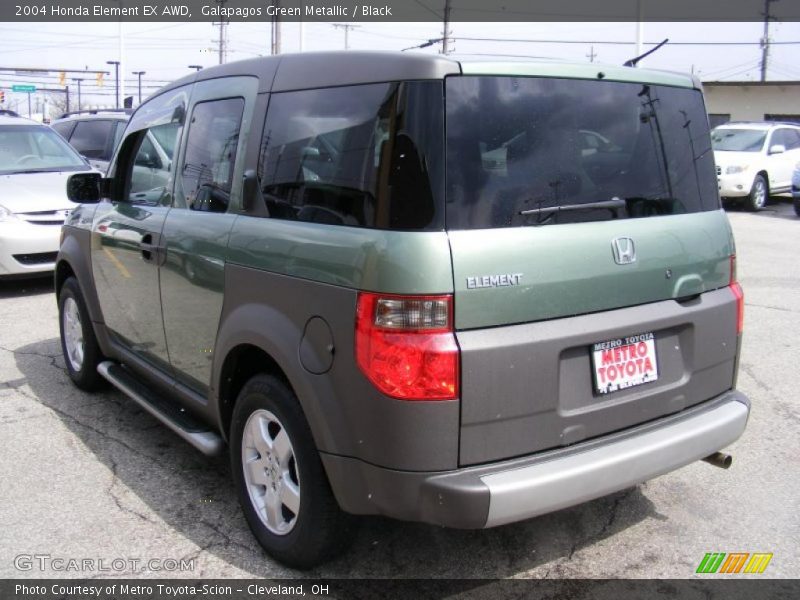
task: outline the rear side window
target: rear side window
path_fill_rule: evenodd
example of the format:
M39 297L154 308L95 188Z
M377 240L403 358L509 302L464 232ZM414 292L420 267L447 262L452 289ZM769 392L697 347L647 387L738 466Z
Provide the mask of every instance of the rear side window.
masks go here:
M109 120L88 120L78 122L70 139L71 145L87 158L106 160L110 159L110 149L111 151L110 139L112 135L112 128L116 122Z
M228 208L244 104L243 98L230 98L199 103L195 106L190 123L183 164L180 175L180 188L177 195L177 200L183 199L185 206L191 209L206 212L225 212ZM162 140L167 147L174 146L174 138Z
M542 225L688 213L719 208L718 192L706 113L700 91L654 85L605 81L486 76L482 77L448 77L446 83L447 229L466 229Z
M270 216L275 218L358 227L405 230L443 229L443 112L442 85L441 81L376 84L272 94L262 142L259 175Z

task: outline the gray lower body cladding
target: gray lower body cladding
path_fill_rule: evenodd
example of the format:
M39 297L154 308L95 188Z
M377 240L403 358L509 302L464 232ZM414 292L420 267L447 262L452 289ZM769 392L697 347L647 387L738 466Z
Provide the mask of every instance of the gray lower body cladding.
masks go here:
M323 454L323 462L337 498L343 509L356 514L379 514L404 520L419 521L456 528L476 529L496 526L529 518L571 506L624 489L708 456L734 442L744 431L749 414L749 400L738 391L728 391L700 405L634 428L571 446L514 459L445 472L423 473L384 469L355 459Z
M668 300L591 314L538 322L458 332L462 370L459 466L480 464L574 444L676 413L733 388L737 353L736 300L729 287L701 294L685 301ZM599 394L593 385L592 344L644 333L654 333L658 380L606 394Z

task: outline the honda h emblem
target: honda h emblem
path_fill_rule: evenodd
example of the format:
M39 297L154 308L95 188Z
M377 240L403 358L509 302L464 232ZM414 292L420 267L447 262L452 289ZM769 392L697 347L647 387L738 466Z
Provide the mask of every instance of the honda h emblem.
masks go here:
M632 239L627 237L620 237L612 239L612 248L615 262L620 265L630 264L636 262L636 255L634 243Z

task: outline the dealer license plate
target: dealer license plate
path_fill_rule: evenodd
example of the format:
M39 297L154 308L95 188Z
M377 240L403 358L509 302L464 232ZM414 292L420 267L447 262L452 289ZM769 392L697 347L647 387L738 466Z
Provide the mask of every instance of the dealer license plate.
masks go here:
M655 337L653 333L644 333L623 338L596 343L592 345L592 358L595 389L598 394L605 394L658 380L658 367L655 344Z

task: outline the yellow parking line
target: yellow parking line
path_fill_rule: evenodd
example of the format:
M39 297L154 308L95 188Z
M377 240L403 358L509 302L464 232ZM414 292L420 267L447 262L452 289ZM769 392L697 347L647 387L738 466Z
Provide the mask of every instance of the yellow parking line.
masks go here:
M124 278L131 278L131 274L123 264L119 260L108 247L104 247L103 251L108 257L111 262L115 265Z

